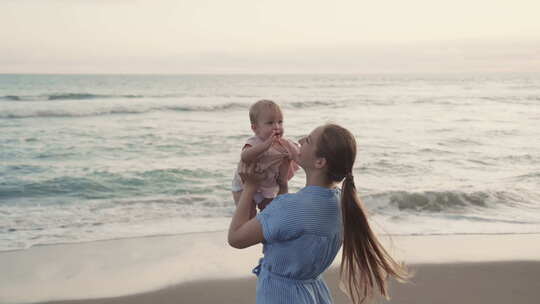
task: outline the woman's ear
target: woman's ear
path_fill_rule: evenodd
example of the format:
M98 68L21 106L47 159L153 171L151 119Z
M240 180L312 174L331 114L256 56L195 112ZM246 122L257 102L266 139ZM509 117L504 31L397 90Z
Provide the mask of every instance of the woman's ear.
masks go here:
M256 124L251 124L251 128L253 132L257 132L256 131L257 127L256 129Z
M327 162L326 159L327 158L322 157L318 157L315 161L315 168L320 169L325 167Z

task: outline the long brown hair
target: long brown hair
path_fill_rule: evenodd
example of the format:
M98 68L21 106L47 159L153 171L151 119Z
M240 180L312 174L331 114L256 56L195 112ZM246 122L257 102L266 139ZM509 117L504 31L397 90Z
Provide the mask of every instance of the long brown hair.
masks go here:
M316 156L325 158L327 165L327 177L330 182L343 182L341 204L343 223L343 245L342 258L340 270L341 278L345 291L349 296L353 303L362 303L368 298L373 297L373 291L376 287L381 295L388 299L389 297L387 282L388 277L393 277L400 281L406 281L409 276L408 272L404 265L396 262L384 248L370 227L367 217L367 213L363 204L357 195L352 171L356 155L356 142L354 136L346 129L336 124L329 124L324 126L316 148Z

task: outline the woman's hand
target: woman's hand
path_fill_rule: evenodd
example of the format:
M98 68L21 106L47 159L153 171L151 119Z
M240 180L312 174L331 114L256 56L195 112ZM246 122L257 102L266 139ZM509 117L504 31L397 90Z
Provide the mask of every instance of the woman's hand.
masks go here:
M255 161L249 164L241 163L239 170L239 174L241 178L244 183L244 187L251 187L258 188L260 183L267 175L261 170L259 165Z

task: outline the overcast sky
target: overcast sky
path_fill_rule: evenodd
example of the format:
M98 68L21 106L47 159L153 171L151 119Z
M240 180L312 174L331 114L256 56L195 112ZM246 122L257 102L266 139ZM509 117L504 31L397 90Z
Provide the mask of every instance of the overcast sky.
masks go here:
M375 0L371 1L263 0L0 0L0 73L314 73L445 72L540 72L540 0L535 0Z

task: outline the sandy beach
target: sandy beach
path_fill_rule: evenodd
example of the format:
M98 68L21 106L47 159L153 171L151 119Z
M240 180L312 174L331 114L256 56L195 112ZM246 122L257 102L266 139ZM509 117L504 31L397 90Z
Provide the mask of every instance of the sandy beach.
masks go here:
M34 247L27 250L0 253L0 266L2 273L0 280L0 303L221 303L255 303L255 276L250 273L261 254L260 245L241 251L228 247L225 241L225 231L220 232L115 240L107 241ZM391 252L408 264L416 274L409 284L391 284L392 303L537 303L540 296L540 235L532 234L512 235L450 235L381 237ZM338 259L325 274L325 278L332 291L336 303L348 303L347 297L338 289ZM380 298L377 302L386 302Z
M381 303L427 304L440 303L487 303L491 304L524 303L537 303L540 295L540 281L537 276L540 272L540 262L529 262L518 261L514 262L458 263L444 264L416 264L410 266L418 273L409 284L392 284L390 302L379 298L373 302ZM78 300L51 302L61 304L75 303L84 304L165 303L255 303L255 277L250 278L223 280L211 280L187 283L153 292L121 297L89 300ZM335 303L350 303L345 294L340 291L337 284L339 276L337 268L331 268L324 277L332 290Z

